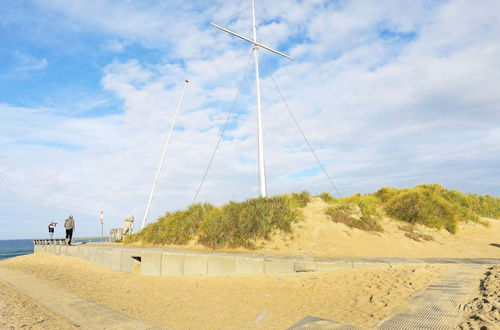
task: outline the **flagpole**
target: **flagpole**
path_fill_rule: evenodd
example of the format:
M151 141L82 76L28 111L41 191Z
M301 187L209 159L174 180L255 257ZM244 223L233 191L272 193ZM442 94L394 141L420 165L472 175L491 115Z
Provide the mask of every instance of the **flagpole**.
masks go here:
M257 41L257 33L255 11L255 0L252 0L252 21L253 39L246 37L213 23L211 23L212 26L248 42L252 44L253 46L252 50L254 58L256 86L257 126L258 150L258 181L259 197L266 197L267 193L264 155L263 136L261 106L260 84L259 67L259 48L262 48L291 60L295 60L293 58L287 55L262 44Z
M166 140L163 152L153 185L153 186L148 202L142 223L141 230L145 227L146 221L149 213L152 200L156 187L159 177L161 171L169 144L170 140L175 124L176 119L180 108L186 87L189 81L185 79L185 81L177 107L170 129L169 133Z

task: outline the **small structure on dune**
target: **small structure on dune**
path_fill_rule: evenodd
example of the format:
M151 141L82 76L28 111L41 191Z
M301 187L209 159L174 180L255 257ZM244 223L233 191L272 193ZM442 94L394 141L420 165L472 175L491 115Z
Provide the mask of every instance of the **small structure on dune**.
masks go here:
M129 234L132 234L134 225L134 218L133 214L128 216L123 219L123 224L121 228L114 228L110 230L110 241L113 242L118 242L122 241L125 236Z

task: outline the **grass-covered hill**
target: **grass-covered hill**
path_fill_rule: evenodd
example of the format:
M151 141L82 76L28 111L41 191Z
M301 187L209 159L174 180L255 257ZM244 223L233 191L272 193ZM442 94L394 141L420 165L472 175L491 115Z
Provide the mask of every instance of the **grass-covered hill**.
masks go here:
M191 206L186 210L169 212L137 234L129 235L125 238L125 244L170 245L185 245L192 241L210 248L239 247L254 248L256 241L269 238L278 232L291 233L295 224L301 222L304 218L302 210L311 200L309 193L303 192L264 198L251 199L243 202L231 202L219 207L207 203L203 204L199 203ZM349 197L337 199L325 192L318 196L329 205L324 211L331 221L367 231L382 232L381 219L385 217L402 223L401 229L405 231L407 236L415 240L427 240L432 238L414 231L413 227L418 224L433 228L445 229L451 233L457 232L461 222L475 222L487 225L483 217L500 219L500 198L486 195L465 194L455 190L449 190L437 184L431 184L401 189L386 187L374 193L364 195L356 194Z

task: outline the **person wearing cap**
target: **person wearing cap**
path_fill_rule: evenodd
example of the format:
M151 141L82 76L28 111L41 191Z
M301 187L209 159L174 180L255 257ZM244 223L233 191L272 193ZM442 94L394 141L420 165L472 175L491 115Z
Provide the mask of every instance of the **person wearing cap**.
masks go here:
M73 217L71 214L65 221L64 226L66 230L66 240L68 245L71 245L71 242L74 229L75 226Z
M51 239L52 239L54 234L55 227L57 224L57 222L53 222L53 221L48 225L49 237Z

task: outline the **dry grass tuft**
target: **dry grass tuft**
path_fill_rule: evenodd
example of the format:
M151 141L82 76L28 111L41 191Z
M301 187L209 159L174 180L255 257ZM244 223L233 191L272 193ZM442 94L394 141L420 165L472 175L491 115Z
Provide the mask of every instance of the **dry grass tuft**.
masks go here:
M380 215L377 209L378 200L374 196L368 195L361 196L360 194L356 194L350 197L341 198L331 202L333 205L326 210L326 213L333 222L343 223L352 228L355 228L367 231L382 232L383 230L378 221L380 219Z

